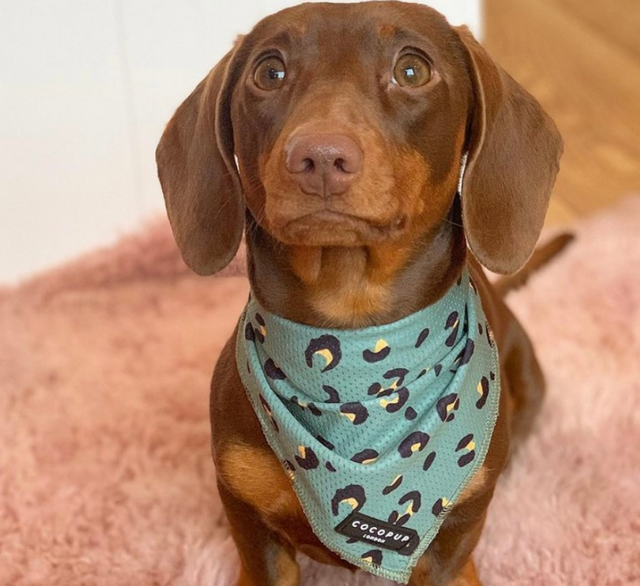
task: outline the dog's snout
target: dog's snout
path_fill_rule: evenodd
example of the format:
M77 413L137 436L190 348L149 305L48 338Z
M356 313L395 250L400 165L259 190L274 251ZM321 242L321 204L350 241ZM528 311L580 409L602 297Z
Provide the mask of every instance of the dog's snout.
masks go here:
M290 140L286 153L286 163L287 169L296 179L305 193L322 196L339 195L347 191L354 178L362 168L363 160L363 152L357 143L347 135L339 134L308 134L295 136Z

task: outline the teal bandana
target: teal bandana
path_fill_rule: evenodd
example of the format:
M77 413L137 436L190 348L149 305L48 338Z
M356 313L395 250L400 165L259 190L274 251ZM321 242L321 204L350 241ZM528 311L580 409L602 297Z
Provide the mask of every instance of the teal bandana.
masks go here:
M289 321L264 310L251 296L238 329L237 361L243 382L268 442L287 472L313 530L324 545L344 559L373 574L406 583L418 559L433 540L447 514L485 458L497 416L500 390L497 352L475 287L467 271L439 302L391 324L354 330L322 329Z

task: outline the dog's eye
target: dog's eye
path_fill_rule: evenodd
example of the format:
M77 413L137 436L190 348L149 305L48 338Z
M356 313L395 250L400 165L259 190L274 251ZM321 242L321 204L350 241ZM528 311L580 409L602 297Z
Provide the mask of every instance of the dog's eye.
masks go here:
M254 73L254 82L257 87L263 90L271 91L279 89L283 85L286 75L286 69L283 61L277 57L268 57L260 62L257 66Z
M399 86L411 88L421 87L430 81L432 74L431 67L427 60L420 56L415 54L404 54L399 57L393 69L393 76L394 80Z

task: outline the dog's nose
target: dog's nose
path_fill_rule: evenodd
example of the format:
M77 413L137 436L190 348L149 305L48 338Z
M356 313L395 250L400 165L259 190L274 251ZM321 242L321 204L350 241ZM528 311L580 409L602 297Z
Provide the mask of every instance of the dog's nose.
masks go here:
M339 134L308 134L295 136L289 141L286 150L286 164L288 171L294 175L305 193L323 196L339 195L346 192L354 178L362 168L363 158L363 153L357 143L347 135Z

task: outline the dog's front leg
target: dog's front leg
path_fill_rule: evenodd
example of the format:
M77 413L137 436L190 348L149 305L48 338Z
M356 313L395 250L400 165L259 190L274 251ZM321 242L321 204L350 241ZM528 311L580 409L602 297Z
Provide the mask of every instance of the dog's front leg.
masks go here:
M433 564L433 559L429 559L431 555L427 554L421 558L413 572L408 586L483 586L478 577L474 562L470 556L462 567L451 576L451 572L440 569L436 569Z
M291 545L282 541L275 533L266 526L252 507L235 496L223 484L219 483L219 491L231 528L231 532L239 552L241 565L237 586L299 586L300 580L300 570L295 558L295 551Z

